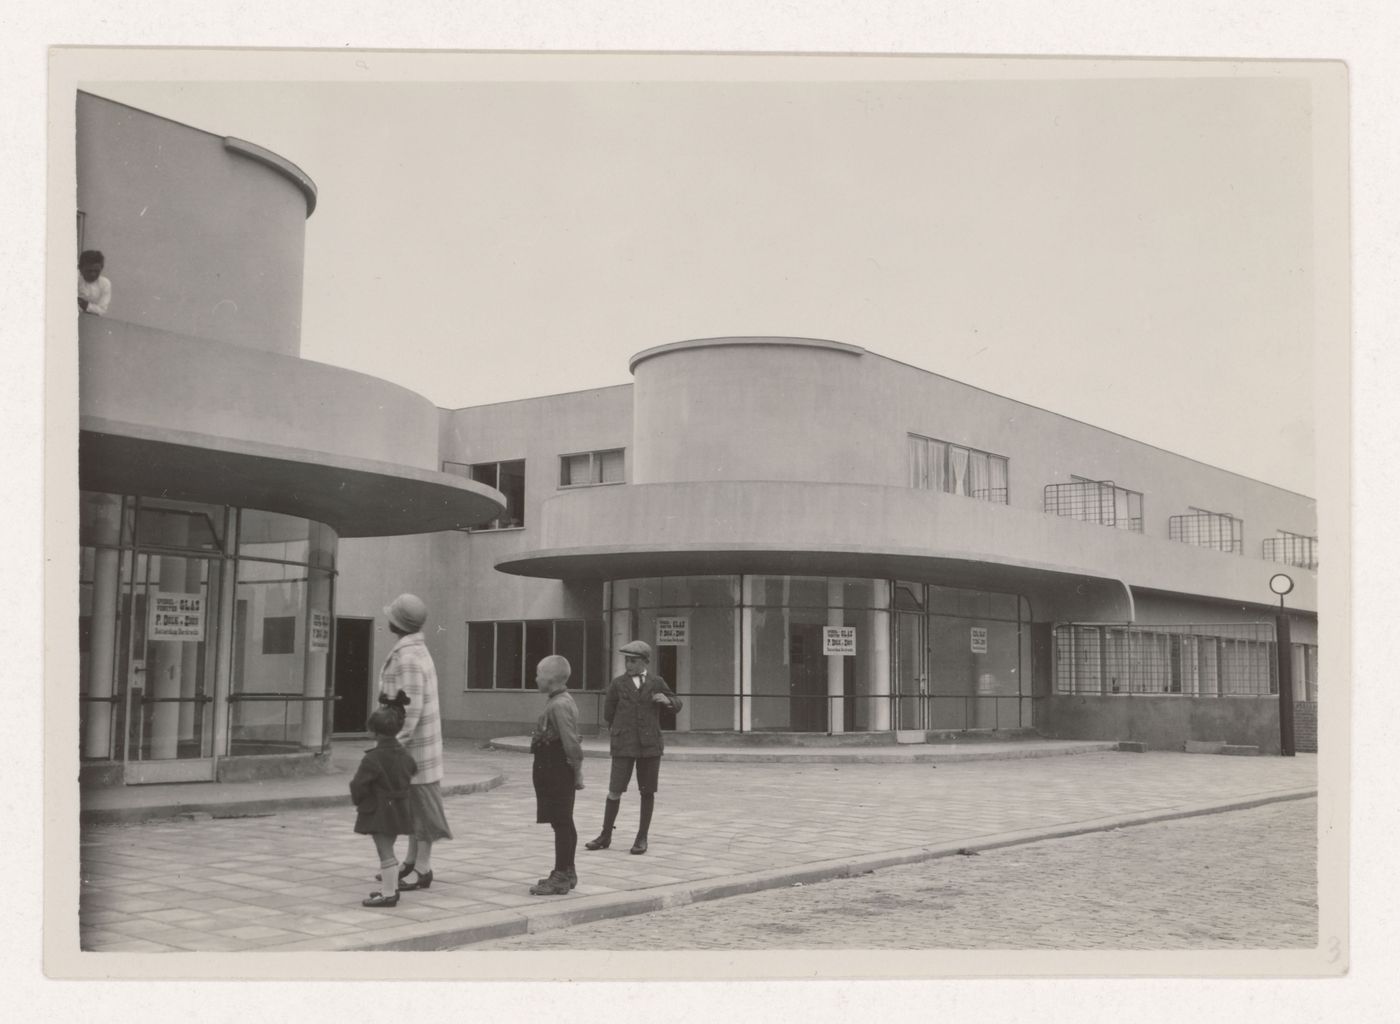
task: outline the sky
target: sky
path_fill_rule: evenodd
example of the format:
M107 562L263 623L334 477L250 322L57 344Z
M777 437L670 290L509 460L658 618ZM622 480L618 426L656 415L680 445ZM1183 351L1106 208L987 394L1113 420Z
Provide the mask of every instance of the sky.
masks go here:
M392 380L451 408L630 382L628 356L652 346L700 336L780 334L834 339L1299 492L1313 494L1314 146L1308 81L1284 76L1029 78L914 81L264 81L84 83L92 92L278 152L316 181L319 205L308 220L301 355Z

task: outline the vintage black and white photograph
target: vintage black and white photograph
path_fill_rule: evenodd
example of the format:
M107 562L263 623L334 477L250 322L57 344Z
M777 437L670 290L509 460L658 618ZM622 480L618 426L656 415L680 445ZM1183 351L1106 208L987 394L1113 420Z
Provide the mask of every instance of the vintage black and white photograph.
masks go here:
M319 953L311 978L369 952L438 976L532 976L647 977L1058 973L1330 975L1346 970L1347 654L1347 373L1346 69L1340 63L618 54L420 54L55 51L52 230L78 299L50 323L51 395L69 393L73 478L47 516L70 526L67 637L48 669L50 768L71 781L69 896L47 903L50 951L74 972L196 977L250 955Z

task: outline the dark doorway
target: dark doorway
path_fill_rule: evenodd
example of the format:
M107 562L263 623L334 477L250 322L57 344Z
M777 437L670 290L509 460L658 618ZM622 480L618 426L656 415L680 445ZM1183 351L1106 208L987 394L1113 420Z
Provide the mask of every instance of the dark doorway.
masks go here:
M334 694L336 698L333 722L333 733L362 733L366 731L366 720L371 710L370 663L372 648L373 619L346 618L336 617Z
M822 625L803 625L793 624L789 637L791 730L802 732L826 732L828 728L827 659L823 652Z

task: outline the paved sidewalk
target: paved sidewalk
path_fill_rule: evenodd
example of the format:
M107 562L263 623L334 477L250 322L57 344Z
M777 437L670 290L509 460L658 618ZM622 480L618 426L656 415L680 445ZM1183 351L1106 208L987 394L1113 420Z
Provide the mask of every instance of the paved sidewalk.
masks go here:
M568 897L530 897L527 886L548 871L552 858L551 830L535 823L528 755L457 748L449 775L504 776L504 784L444 801L457 838L435 847L433 888L403 895L396 909L368 910L358 903L375 885L376 858L369 838L355 835L348 794L335 806L285 809L266 817L86 825L82 835L81 943L96 951L441 949L484 940L922 860L950 853L1314 795L1317 759L1110 752L1061 757L947 763L843 764L667 762L663 767L649 854L638 858L627 853L639 806L634 790L626 794L612 850L577 853L580 887ZM595 835L601 817L607 768L590 758L576 816L581 842Z

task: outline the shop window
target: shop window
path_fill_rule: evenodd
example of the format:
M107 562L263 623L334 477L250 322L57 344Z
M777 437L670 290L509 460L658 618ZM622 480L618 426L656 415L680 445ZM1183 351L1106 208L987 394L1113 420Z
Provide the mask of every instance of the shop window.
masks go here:
M961 495L989 502L1007 504L1009 500L1009 460L1004 456L911 433L908 437L910 487Z
M588 662L589 649L597 640L598 634L581 620L520 620L514 621L479 621L467 623L467 661L466 686L468 690L527 690L534 687L534 668L542 658L555 654L568 658L572 671L569 687L597 689L602 687L601 675Z
M565 488L620 483L624 482L624 448L564 455L560 456L560 487Z

